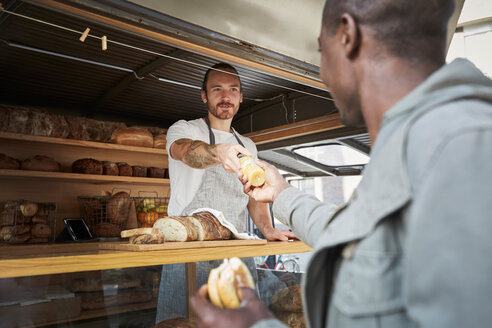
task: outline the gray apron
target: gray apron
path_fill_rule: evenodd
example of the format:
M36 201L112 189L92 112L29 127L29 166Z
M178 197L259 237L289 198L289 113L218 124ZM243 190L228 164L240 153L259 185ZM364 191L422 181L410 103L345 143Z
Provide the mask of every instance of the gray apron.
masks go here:
M233 224L237 228L238 232L246 232L246 210L249 197L244 193L242 184L239 180L236 173L227 172L222 165L217 165L205 169L204 177L200 186L195 196L192 200L186 207L180 215L188 215L196 209L204 207L215 209L221 211L227 220ZM184 264L171 264L163 266L160 285L157 310L156 323L172 318L187 316L185 266ZM213 261L207 261L197 262L196 269L197 287L199 287L207 282L210 270L220 265L223 260L217 260ZM250 270L256 282L257 278L256 266L253 258L243 258L243 260ZM215 145L215 137L212 131L208 117L205 118L209 129L210 139L210 144ZM233 134L241 146L245 147L233 129Z

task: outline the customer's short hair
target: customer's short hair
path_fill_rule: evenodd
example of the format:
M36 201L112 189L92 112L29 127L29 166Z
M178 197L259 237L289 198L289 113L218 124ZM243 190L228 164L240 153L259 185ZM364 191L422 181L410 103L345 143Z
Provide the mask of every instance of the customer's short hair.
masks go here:
M393 54L403 58L412 59L427 59L433 61L444 61L445 56L447 29L447 23L454 10L454 0L326 0L323 12L323 27L328 32L334 33L340 22L341 15L348 12L357 22L370 28L374 33L374 37Z
M227 63L221 62L214 65L206 71L203 81L202 86L202 91L207 92L206 88L210 72L214 70L228 71L234 73L238 77L240 85L240 89L242 92L242 86L240 78L236 68L229 64Z

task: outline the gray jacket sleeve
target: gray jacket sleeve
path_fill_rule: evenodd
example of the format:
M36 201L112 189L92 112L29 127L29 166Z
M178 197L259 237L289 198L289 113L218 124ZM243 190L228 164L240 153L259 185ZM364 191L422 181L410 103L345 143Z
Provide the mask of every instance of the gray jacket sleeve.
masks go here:
M407 238L405 242L406 256L404 270L404 288L407 292L408 314L421 328L460 327L483 327L490 326L492 319L492 307L490 301L492 290L491 275L492 269L492 126L491 128L464 132L441 145L426 171L421 183L415 192L415 196L407 217Z
M266 319L268 320L263 320L250 327L251 328L288 328L288 326L287 326L278 320L276 319Z
M326 226L338 207L338 206L321 202L316 197L304 193L294 187L290 187L280 193L275 200L273 204L273 212L275 217L285 224L291 227L297 237L309 246L313 247L317 241L320 234Z

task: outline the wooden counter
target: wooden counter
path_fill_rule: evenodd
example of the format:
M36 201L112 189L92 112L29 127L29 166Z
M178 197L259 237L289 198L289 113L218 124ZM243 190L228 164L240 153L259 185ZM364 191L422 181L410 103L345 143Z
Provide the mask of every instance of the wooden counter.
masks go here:
M229 257L247 257L309 252L312 248L299 241L290 242L269 242L265 245L243 246L234 246L187 249L140 252L105 250L100 249L99 243L36 245L0 245L0 278L24 277L31 276L77 272L158 265L176 263L185 263L221 259Z

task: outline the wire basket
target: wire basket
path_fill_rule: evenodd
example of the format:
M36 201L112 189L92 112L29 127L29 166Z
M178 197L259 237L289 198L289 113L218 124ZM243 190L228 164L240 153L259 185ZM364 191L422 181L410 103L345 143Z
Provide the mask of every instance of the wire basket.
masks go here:
M130 193L123 192L113 193L111 195L103 196L79 196L78 199L81 215L84 219L93 237L120 237L121 230L125 230L128 220L132 203L132 198L130 197Z
M55 202L34 202L26 200L7 201L1 204L0 217L0 242L12 244L37 243L53 243L55 240L56 226L56 213L57 207Z
M136 209L137 219L139 227L152 227L155 221L160 218L167 216L167 209L169 201L169 197L158 197L158 192L148 191L143 191L138 193L140 195L137 197L133 197ZM143 196L144 192L150 194L150 196Z

